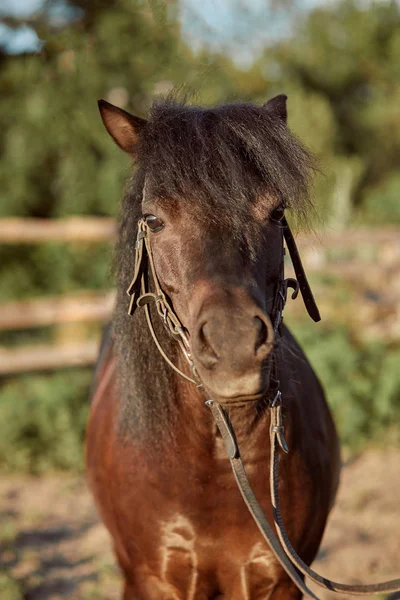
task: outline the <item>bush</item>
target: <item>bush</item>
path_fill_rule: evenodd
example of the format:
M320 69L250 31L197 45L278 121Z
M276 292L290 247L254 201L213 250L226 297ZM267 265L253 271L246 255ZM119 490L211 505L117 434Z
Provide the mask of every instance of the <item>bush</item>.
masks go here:
M400 381L398 374L400 359L400 345L386 345L382 342L362 342L352 339L349 332L339 326L324 326L300 322L291 328L305 351L324 387L338 427L342 443L353 450L370 441L378 444L384 431L386 442L388 431L392 442L398 443L400 439L398 424L400 420Z
M77 369L46 375L25 375L8 381L0 390L0 469L7 471L22 471L36 474L48 469L60 469L81 470L83 465L83 442L89 406L89 389L92 375L90 369Z

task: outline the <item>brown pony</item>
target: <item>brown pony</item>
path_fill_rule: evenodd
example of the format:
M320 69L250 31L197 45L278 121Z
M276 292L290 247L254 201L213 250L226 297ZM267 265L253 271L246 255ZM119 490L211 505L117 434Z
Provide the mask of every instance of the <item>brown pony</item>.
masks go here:
M300 598L301 594L265 544L238 491L220 434L204 401L210 397L224 407L234 427L251 484L269 522L273 523L268 473L270 413L269 408L279 386L289 453L280 458L281 510L292 545L308 565L316 555L337 488L340 461L337 434L319 381L294 338L281 322L283 284L295 286L294 280L283 280L283 234L286 230L285 208L304 219L311 207L308 191L313 167L312 157L286 127L286 96L279 96L260 106L236 104L203 109L168 99L154 104L147 122L101 100L99 104L104 125L117 144L134 159L137 168L124 198L117 255L119 292L112 327L106 334L97 366L86 447L88 479L101 515L111 534L125 581L124 600L252 600ZM199 387L184 379L165 362L150 334L144 310L129 317L127 291L136 266L137 272L129 293L141 281L142 302L157 300L151 311L156 338L173 364L191 378L184 352L159 315L167 317L157 302L162 296L175 315L188 342L186 353ZM137 257L145 235L156 276L152 277L149 255L139 263Z

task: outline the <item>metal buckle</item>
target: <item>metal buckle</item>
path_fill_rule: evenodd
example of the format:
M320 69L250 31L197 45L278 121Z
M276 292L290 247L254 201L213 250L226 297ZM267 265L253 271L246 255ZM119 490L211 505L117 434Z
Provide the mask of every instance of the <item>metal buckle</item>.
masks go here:
M273 408L279 405L281 401L281 392L282 391L278 390L274 398L274 399L271 404L271 408Z
M146 237L147 233L146 231L142 230L140 230L137 235L137 237L135 243L135 247L136 251L140 246L140 243L142 239Z
M288 278L284 280L285 288L285 302L287 298L287 292L288 288L292 288L293 292L291 296L291 299L296 299L298 295L300 287L298 282L297 279L292 278Z

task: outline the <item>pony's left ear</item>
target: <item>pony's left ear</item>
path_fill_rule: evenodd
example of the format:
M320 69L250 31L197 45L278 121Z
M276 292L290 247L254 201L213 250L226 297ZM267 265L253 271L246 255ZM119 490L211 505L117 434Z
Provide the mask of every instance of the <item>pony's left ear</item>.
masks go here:
M140 135L148 121L139 117L134 116L127 112L111 104L105 100L101 99L98 104L103 124L110 135L122 150L133 155L136 153L136 149Z
M286 124L287 120L287 109L286 105L287 97L285 94L281 94L266 102L263 106L267 109L270 114L279 118Z

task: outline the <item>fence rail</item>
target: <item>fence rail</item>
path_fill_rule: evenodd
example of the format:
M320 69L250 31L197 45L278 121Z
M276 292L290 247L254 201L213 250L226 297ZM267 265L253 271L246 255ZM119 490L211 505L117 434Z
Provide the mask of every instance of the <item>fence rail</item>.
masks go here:
M0 219L0 243L7 244L26 244L52 242L94 242L109 241L115 238L117 229L116 222L113 218L99 217L83 217L71 217L60 219L9 218Z
M33 371L39 371L52 370L56 369L91 365L95 362L98 354L98 342L90 340L72 344L55 345L47 344L46 345L38 344L11 349L5 348L0 348L0 375L16 374Z
M73 216L59 219L15 218L0 218L0 244L24 244L52 242L95 242L106 241L115 239L117 231L117 225L115 219L107 217ZM302 234L298 235L299 243L304 246L322 249L339 244L343 247L349 247L361 244L378 244L400 240L400 226L385 226L384 228L374 229L362 227L340 231L325 231L315 234Z
M8 330L27 329L37 327L76 322L92 322L105 321L110 318L115 296L114 292L101 292L95 293L87 291L72 295L58 296L6 303L0 306L0 331Z

